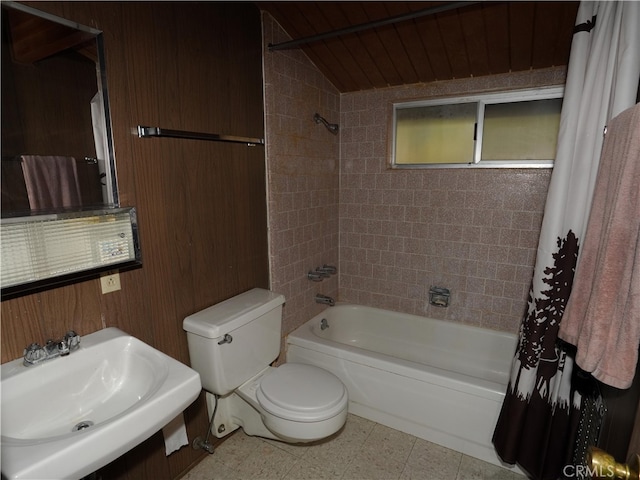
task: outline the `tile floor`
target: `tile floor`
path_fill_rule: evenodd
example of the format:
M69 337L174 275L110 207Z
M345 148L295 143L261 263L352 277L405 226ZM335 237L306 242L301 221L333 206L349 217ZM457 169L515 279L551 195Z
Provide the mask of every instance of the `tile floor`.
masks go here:
M311 445L293 445L248 436L239 429L210 455L184 476L181 480L262 480L272 479L295 480L488 480L525 480L520 475L363 418L350 414L344 429L329 440Z

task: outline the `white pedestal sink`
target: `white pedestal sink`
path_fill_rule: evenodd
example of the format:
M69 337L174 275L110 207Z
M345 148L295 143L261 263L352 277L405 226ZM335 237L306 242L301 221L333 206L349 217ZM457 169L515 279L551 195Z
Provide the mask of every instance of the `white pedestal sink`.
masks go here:
M1 365L1 467L3 478L14 479L77 479L89 474L117 458L161 429L196 399L202 389L198 372L116 328L108 328L82 337L79 349L64 357L56 358L36 366L24 367L21 358Z

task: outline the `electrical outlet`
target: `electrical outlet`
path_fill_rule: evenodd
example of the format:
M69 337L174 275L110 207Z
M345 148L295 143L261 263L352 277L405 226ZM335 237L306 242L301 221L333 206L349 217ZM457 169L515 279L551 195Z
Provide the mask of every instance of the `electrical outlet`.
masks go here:
M101 279L101 286L102 294L106 294L112 292L117 291L121 289L120 279L119 272L114 272L116 273L111 273L101 276L100 281Z

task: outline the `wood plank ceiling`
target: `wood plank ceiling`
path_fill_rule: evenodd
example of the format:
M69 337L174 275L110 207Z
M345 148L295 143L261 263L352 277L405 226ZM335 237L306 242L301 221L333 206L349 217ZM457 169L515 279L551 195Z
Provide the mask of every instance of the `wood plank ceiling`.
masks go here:
M407 84L495 74L567 65L578 2L543 1L539 2L486 2L457 2L467 4L448 11L437 13L302 44L300 47L340 92L347 92ZM444 5L448 2L404 2L400 1L374 2L285 1L281 2L257 2L258 6L269 13L294 40L300 39Z

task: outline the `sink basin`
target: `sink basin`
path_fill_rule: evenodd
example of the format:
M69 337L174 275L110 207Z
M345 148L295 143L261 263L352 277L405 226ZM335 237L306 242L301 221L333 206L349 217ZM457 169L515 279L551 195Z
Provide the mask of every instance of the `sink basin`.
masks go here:
M116 328L108 328L82 337L79 349L66 356L53 359L36 366L24 367L21 358L1 365L1 466L3 477L19 479L52 478L60 479L80 478L93 472L120 456L162 428L196 399L202 389L198 372Z

